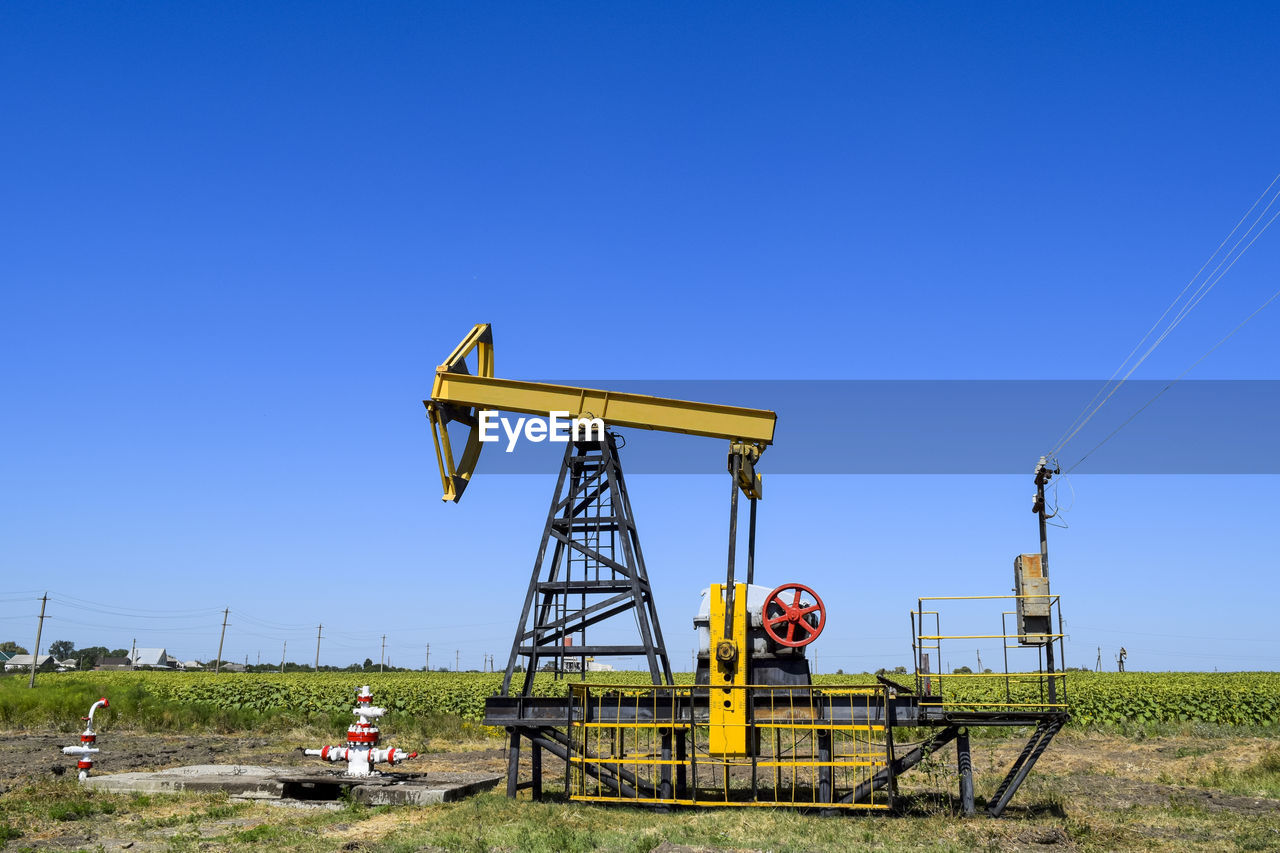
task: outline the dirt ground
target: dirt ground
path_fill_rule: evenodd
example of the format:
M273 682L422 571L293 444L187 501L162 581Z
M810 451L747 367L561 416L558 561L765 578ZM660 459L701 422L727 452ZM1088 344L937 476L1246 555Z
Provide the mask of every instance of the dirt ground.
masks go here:
M59 754L76 736L49 732L0 732L0 815L10 827L2 849L170 850L265 849L583 850L594 849L662 850L666 853L695 850L899 848L1029 850L1201 849L1280 849L1280 801L1273 790L1215 787L1208 780L1246 772L1280 744L1275 738L1177 735L1144 739L1068 732L1055 740L1001 820L958 818L954 750L945 750L901 778L909 806L900 818L877 816L851 821L806 817L781 809L751 825L743 815L690 811L665 816L642 810L506 802L499 793L480 796L474 805L363 810L329 803L304 807L232 802L211 795L97 798L98 805L81 817L74 804L85 796L75 783L74 759ZM158 769L194 764L322 765L297 751L308 740L207 734L154 736L131 732L103 734L95 774ZM435 745L405 770L480 771L505 774L506 761L500 740ZM973 742L978 799L989 796L1022 745L1020 740L982 737ZM548 791L556 791L564 766L549 758L544 769ZM566 841L529 841L554 822ZM469 835L440 829L475 821ZM639 840L616 846L616 832L630 833ZM761 848L761 836L784 840ZM715 844L679 843L705 837Z
M226 735L146 735L130 732L113 732L99 736L100 754L95 757L94 775L121 772L155 770L198 764L240 764L329 768L329 763L301 755L300 747L322 747L324 743ZM61 754L61 747L76 744L78 735L62 733L23 732L0 735L0 793L23 783L76 775L76 758ZM437 749L426 752L415 761L397 766L403 772L431 770L471 770L505 773L504 751L497 741L492 745L477 743L458 750ZM386 745L395 746L393 738Z

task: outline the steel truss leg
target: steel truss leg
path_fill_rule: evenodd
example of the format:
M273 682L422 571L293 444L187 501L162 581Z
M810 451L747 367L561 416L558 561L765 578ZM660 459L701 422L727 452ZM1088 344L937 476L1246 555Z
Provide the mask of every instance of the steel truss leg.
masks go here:
M639 798L640 794L636 790L620 780L601 766L587 763L583 763L583 768L586 773L594 777L621 796L631 798ZM568 748L558 740L545 737L555 731L548 729L532 730L529 739L536 744L562 760L568 762L570 753Z
M1010 801L1052 739L1063 725L1064 720L1058 717L1050 720L1041 720L1026 745L997 790L988 811L992 817L999 817L1004 811Z
M637 654L645 657L654 684L673 684L672 673L618 455L615 437L607 433L604 440L571 442L565 452L506 667L501 695L511 696L516 665L522 656L527 662L519 693L531 695L534 676L541 661L551 660L561 672L567 659L575 658L585 666L588 657ZM612 618L624 616L633 610L640 637L639 646L579 644L569 647L565 642L584 639L588 628Z
M962 813L966 816L973 816L975 812L973 778L969 734L967 729L960 729L956 737L957 761L959 780L959 789Z
M661 729L659 737L660 743L659 755L663 763L659 769L658 799L669 800L673 799L672 766L668 762L672 761L673 751L673 738L672 729ZM659 805L658 810L664 812L671 811L670 804Z
M882 788L894 778L920 762L956 737L959 730L956 726L950 726L935 733L926 741L901 757L891 760L889 765L874 775L871 779L863 781L853 791L841 798L840 803L867 802L875 790Z
M614 788L608 780L616 777L630 792L627 796L639 796L635 791L641 791L644 797L651 798L657 796L657 789L633 773L617 765L583 763L585 768L593 768L587 772ZM539 742L550 750L549 743L555 743L559 749L551 750L554 754L566 760L571 751L576 751L577 747L566 734L554 728L537 729L540 738ZM600 758L598 754L583 747L582 755L587 758Z
M531 741L531 768L532 776L531 795L533 800L538 801L542 801L542 748L536 740Z
M515 798L518 790L520 745L521 736L519 729L514 727L509 730L507 795L510 798Z

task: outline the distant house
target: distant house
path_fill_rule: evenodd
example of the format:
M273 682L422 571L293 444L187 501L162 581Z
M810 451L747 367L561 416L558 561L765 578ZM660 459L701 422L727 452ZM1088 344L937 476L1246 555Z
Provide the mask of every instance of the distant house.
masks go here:
M72 658L67 658L67 659L55 661L57 671L62 672L78 670L79 664L79 660Z
M0 651L0 665L12 658L14 654L10 652Z
M199 671L204 669L204 666L198 661L193 660L178 663L178 668L185 671Z
M164 648L139 648L134 650L132 661L134 668L155 669L172 669L177 668L178 661L168 656Z
M247 671L247 669L243 664L233 663L225 663L219 668L224 672L243 673Z
M24 655L14 655L3 663L5 672L28 671L32 668L33 655L28 654ZM53 670L58 664L51 654L39 655L36 668L41 671Z
M129 657L104 657L99 659L98 664L93 668L96 670L127 670L131 668Z

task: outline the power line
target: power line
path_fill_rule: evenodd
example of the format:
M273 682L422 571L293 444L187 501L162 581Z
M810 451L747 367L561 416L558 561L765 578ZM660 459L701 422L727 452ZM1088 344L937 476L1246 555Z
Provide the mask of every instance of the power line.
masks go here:
M1280 290L1277 290L1257 308L1174 379L1169 382L1118 426L1063 472L1068 473L1074 470L1093 453L1104 445L1125 427L1215 351L1224 344L1251 320L1280 296Z
M1249 236L1280 197L1280 191L1274 194L1258 216L1231 246L1151 345L1117 382L1116 378L1183 297L1187 291L1249 217L1280 179L1278 174L1190 280L1126 357L1103 386L1075 419L1047 456L1056 457L1125 383L1132 374L1199 304L1280 214L1274 214L1251 239ZM1240 245L1247 237L1250 241L1240 250Z

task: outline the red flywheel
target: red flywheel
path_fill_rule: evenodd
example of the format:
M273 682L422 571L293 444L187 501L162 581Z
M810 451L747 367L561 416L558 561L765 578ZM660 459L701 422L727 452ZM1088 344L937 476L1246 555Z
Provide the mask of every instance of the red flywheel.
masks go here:
M775 588L765 600L763 611L763 622L766 633L776 642L787 647L803 647L817 638L825 626L825 608L821 598L810 588L800 583L788 583ZM811 619L816 614L816 625Z

